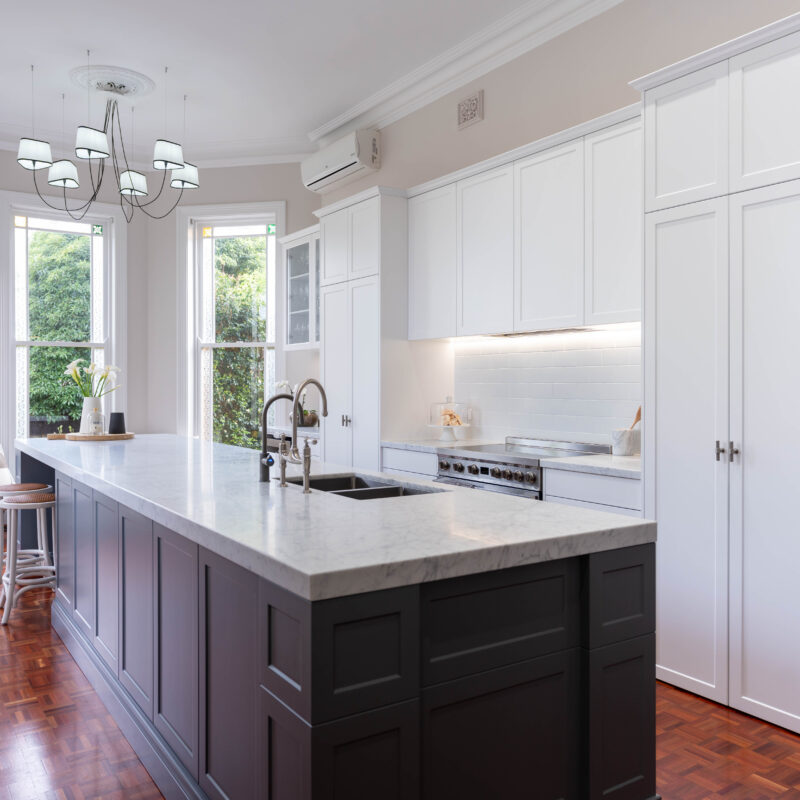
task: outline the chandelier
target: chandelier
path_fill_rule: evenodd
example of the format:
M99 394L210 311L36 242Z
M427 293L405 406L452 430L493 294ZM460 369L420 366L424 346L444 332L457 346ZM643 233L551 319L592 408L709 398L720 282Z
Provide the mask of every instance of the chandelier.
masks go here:
M91 192L86 200L78 199L71 193L81 187L76 163L68 158L53 159L49 142L35 138L33 64L31 68L31 136L20 138L17 163L32 172L34 187L39 198L49 208L65 212L75 220L80 220L87 214L100 193L108 163L113 172L120 203L126 221L130 222L137 209L153 219L164 218L174 211L181 199L184 191L199 188L198 168L184 160L182 145L163 137L154 142L152 169L162 174L157 194L151 196L145 174L132 168L129 162L134 156L132 145L127 152L123 136L119 100L123 98L132 100L136 94L145 94L155 86L150 79L132 71L109 67L92 67L87 63L87 67L73 70L73 76L86 83L88 106L91 91L95 90L107 96L102 129L87 124L79 126L76 132L74 153L76 160L87 163ZM38 175L47 168L47 184L61 190L61 198L43 196ZM172 194L174 200L160 203L161 211L152 207L163 197ZM164 91L164 125L166 129L166 69ZM133 140L133 104L131 110L131 140ZM184 138L185 134L186 95L184 96ZM169 172L169 187L176 192L165 191ZM62 93L62 130L64 95Z

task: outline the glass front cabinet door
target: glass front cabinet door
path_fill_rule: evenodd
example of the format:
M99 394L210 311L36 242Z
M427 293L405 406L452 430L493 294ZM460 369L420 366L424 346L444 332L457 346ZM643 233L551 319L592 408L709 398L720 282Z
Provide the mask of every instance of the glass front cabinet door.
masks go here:
M285 349L298 349L319 347L319 275L317 267L319 260L319 227L315 226L282 238L285 294Z

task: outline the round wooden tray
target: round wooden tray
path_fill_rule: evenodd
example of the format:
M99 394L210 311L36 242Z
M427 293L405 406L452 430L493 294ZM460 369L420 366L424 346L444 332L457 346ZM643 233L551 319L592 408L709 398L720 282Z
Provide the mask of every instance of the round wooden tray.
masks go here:
M126 440L134 438L134 432L128 432L123 434L102 434L98 435L94 434L72 433L66 434L64 438L71 441L92 441L96 442Z

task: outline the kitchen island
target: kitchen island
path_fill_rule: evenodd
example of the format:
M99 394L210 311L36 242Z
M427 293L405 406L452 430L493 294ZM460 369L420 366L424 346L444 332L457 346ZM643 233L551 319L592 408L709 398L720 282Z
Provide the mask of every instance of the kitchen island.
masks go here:
M20 479L49 477L57 489L57 588L52 622L166 796L316 800L320 798L566 798L598 797L647 799L654 796L654 522L419 481L397 480L415 493L369 501L258 481L258 452L164 434L105 444L30 439L17 441ZM314 465L314 475L347 472L333 465Z

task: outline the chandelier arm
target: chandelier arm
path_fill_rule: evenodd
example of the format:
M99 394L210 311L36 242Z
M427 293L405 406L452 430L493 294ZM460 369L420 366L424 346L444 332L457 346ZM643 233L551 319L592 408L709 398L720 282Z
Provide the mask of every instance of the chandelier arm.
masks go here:
M165 187L166 177L166 170L163 170L162 184L157 194L151 199L146 202L142 203L137 200L135 202L136 207L143 210L157 201L160 197Z
M175 209L180 202L184 190L182 188L179 193L177 198L174 204L166 211L162 214L156 214L149 212L144 206L140 207L142 212L152 219L160 220L166 217L175 210Z
M38 170L33 171L34 184L36 192L41 201L47 206L53 210L64 211L65 209L59 206L54 205L49 202L41 193L38 186L37 178L37 174Z

